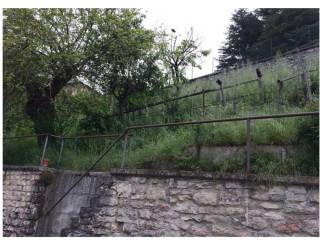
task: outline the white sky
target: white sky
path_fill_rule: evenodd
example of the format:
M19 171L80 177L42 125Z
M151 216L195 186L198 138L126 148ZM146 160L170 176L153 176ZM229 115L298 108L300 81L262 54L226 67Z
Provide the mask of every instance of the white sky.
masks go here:
M192 26L195 38L201 38L201 49L211 50L210 54L202 59L202 69L193 68L193 77L196 77L207 74L212 73L213 65L216 66L218 62L213 58L219 58L218 49L222 46L226 36L227 29L229 25L232 14L236 9L231 7L221 6L223 7L205 8L182 8L179 10L176 8L143 8L142 10L146 16L144 23L146 27L152 29L156 27L162 26L170 32L170 29L175 29L177 33L182 35L183 38ZM192 71L190 68L187 72L187 78L192 78Z

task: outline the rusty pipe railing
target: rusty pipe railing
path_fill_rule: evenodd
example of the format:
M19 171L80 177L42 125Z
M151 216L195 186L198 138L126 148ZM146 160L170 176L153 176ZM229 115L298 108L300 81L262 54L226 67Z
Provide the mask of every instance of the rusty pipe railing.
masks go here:
M161 124L146 125L142 125L132 126L127 128L108 146L106 148L99 156L95 161L80 177L47 211L45 211L44 216L49 215L53 210L76 186L84 177L88 175L90 171L94 169L94 168L104 157L112 148L112 147L124 137L128 136L131 131L139 129L157 128L166 127L180 126L193 125L197 125L211 123L227 122L246 121L247 130L246 133L246 140L247 138L246 145L246 160L245 158L246 173L249 174L250 170L250 164L251 142L251 138L250 131L251 121L265 119L288 118L292 117L309 116L319 116L319 112L302 112L298 113L278 114L271 115L252 116L232 118L218 119L206 120L196 121L180 122ZM126 164L122 161L122 167ZM38 220L42 216L39 216Z

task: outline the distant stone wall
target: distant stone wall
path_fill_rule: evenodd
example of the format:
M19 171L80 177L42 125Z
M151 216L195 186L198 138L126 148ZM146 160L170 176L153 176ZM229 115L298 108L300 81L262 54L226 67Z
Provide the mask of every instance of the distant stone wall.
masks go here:
M41 182L40 177L42 173L42 169L35 167L10 167L3 170L3 236L30 236L34 234L37 226L37 219L40 213L45 200L44 196L45 188Z
M308 49L301 51L295 52L291 52L286 55L279 58L278 57L274 57L266 61L258 63L250 63L241 67L245 69L249 66L252 71L253 76L255 77L255 68L260 68L263 73L268 70L272 66L278 65L280 63L285 63L290 66L294 69L301 69L301 59L304 59L308 64L316 59L319 64L319 46L314 46L316 47ZM239 68L234 69L236 70L229 70L226 72L208 74L206 75L191 79L187 82L192 83L196 83L194 82L200 83L214 81L218 79L223 80L223 81L235 72L237 75ZM308 70L313 70L312 68ZM246 79L249 80L251 79Z
M211 173L140 170L114 170L110 172L91 173L85 177L84 181L68 195L48 217L43 217L36 221L40 213L49 207L77 180L81 173L68 171L64 172L51 170L56 174L53 183L48 187L44 187L41 180L42 169L23 168L8 168L4 170L3 219L4 223L3 236L148 236L319 236L319 179L310 177L280 177L273 179L257 179L253 176L216 175Z
M241 159L241 158L245 159L246 155L246 145L228 146L202 145L189 145L186 150L187 150L188 154L195 158L200 159L206 160L215 163L220 162L232 159ZM308 150L298 145L259 145L255 144L251 149L253 154L258 153L266 153L272 156L280 161L285 161L288 156L303 152L304 153Z
M209 173L201 174L188 173L182 174L163 171L159 172L149 171L131 171L112 172L112 179L99 186L99 195L92 200L89 207L81 208L79 217L73 218L70 226L62 231L62 236L319 236L319 198L318 179L302 178L276 178L273 183L258 183L247 177L234 177L216 176Z

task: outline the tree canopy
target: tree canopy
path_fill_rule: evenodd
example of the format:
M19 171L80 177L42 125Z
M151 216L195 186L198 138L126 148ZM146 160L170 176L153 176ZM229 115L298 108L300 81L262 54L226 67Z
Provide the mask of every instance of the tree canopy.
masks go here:
M187 33L185 37L180 38L174 29L172 29L170 34L165 31L160 32L159 37L159 41L160 57L163 66L169 74L168 75L169 79L173 82L174 86L186 81L185 74L186 67L190 66L200 68L202 67L196 62L203 57L208 55L211 51L200 49L200 43L199 39L194 38L192 29Z
M239 9L232 15L232 22L228 29L226 42L220 50L221 54L219 61L219 69L230 67L243 62L251 61L273 56L279 51L283 52L305 44L314 40L318 40L319 30L319 9L276 9L260 8L253 11L245 9Z
M143 28L141 23L144 17L137 9L4 9L4 76L5 98L8 102L18 90L25 95L25 108L27 115L33 120L36 133L51 132L53 128L54 116L54 99L64 86L72 80L80 79L99 85L102 89L106 89L118 99L120 104L134 91L150 86L156 79L152 73L158 74L152 50L154 33Z
M234 13L232 17L232 23L228 29L226 45L221 48L221 54L219 68L222 68L230 66L242 61L246 62L248 58L248 50L258 39L262 32L262 23L255 14L245 9L240 9Z

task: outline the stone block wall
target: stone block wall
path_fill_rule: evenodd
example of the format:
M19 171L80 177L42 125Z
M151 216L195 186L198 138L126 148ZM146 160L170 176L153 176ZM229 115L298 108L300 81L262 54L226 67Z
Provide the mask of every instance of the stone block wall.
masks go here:
M55 236L60 236L61 230L67 226L69 226L73 217L79 216L80 209L89 206L90 202L96 195L95 193L101 182L106 183L105 175L107 177L109 173L101 173L96 176L92 174L83 178L76 186L52 211L49 215L41 218L37 227L36 236L44 236L48 237ZM47 188L46 195L46 199L47 199L43 208L47 210L50 209L79 178L81 174L80 172L66 171L57 171L55 173L55 178L51 185Z
M258 182L251 177L236 176L218 176L208 173L201 174L145 171L133 170L130 171L115 171L111 173L112 178L99 186L98 195L92 199L89 207L80 208L79 217L73 217L71 225L62 230L62 236L210 236L319 236L319 199L318 178L278 178L269 183L262 179Z
M3 171L3 236L30 236L34 234L37 226L37 219L40 213L45 200L44 198L45 188L39 180L42 173L42 169L35 167L6 167Z
M3 183L3 236L36 236L40 228L41 236L184 236L319 236L319 179L308 177L292 177L256 180L254 176L248 176L218 175L210 173L139 170L116 170L106 173L91 173L79 187L73 193L60 203L54 212L47 217L43 217L38 220L44 208L50 207L58 199L51 196L56 192L60 197L79 176L78 172L66 172L52 171L56 174L54 183L47 188L43 184L41 180L42 172L40 168L21 167L15 168L11 167L4 170ZM63 182L67 185L64 189L60 189ZM75 206L75 199L80 197L78 202Z
M290 52L284 56L280 57L274 57L266 61L258 63L251 63L247 65L242 66L242 68L238 68L234 70L231 69L227 72L215 73L209 74L188 80L189 83L199 83L214 82L218 79L226 81L226 78L233 78L231 76L239 74L239 70L243 70L250 71L252 74L253 80L256 76L255 69L259 67L263 74L272 70L272 68L276 67L282 64L290 66L290 68L298 70L299 68L301 71L301 60L304 59L310 69L308 70L313 70L317 66L319 62L319 46L314 46L316 47L305 50L296 52ZM311 67L313 61L315 66Z

